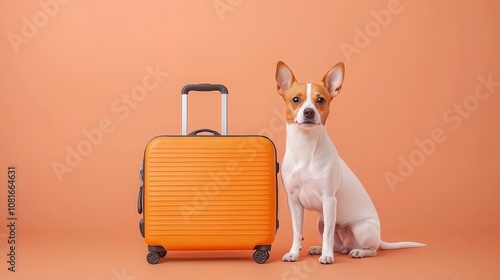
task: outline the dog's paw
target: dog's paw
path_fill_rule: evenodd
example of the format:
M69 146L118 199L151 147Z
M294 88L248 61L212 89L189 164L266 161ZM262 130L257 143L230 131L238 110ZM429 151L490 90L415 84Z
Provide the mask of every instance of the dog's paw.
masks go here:
M333 256L331 255L322 255L321 257L320 255L319 262L322 264L332 264L333 262Z
M310 255L321 255L322 253L322 246L313 246L309 248L308 253Z
M282 260L285 262L294 262L298 260L299 254L297 254L289 252L290 253L286 253L283 257Z
M349 256L352 258L359 258L376 256L377 253L376 250L370 249L354 249L349 252Z
M348 254L350 252L348 248L341 248L340 251L341 254Z

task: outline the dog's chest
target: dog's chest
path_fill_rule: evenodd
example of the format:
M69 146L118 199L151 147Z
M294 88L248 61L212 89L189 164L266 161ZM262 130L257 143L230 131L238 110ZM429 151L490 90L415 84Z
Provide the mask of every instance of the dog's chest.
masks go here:
M321 211L322 209L322 198L327 188L328 188L324 174L321 174L311 168L305 167L299 167L295 166L288 170L283 170L283 175L288 174L289 182L285 186L289 195L293 198L297 200L307 209Z
M306 208L312 210L321 211L323 198L335 195L335 190L333 187L333 179L336 154L333 145L325 133L315 137L291 131L287 131L288 135L287 145L282 167L282 176L284 186L290 198L298 202Z

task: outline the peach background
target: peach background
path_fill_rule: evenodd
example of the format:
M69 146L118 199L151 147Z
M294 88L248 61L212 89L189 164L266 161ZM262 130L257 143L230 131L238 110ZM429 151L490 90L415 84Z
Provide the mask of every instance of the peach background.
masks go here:
M213 0L179 1L66 1L45 23L39 1L1 1L0 6L0 126L2 138L0 148L0 178L4 178L0 192L1 225L6 223L6 168L14 163L18 170L18 273L7 273L5 226L0 226L0 279L102 279L205 278L212 274L220 279L317 279L323 277L349 279L499 279L499 158L500 87L494 87L490 97L480 103L456 130L442 115L473 95L480 75L500 82L500 29L498 1L422 1L401 0L398 11L383 28L377 25L371 12L386 9L391 0L375 0L362 3L345 0L325 1L277 1ZM388 241L411 240L429 243L427 248L380 252L377 258L354 260L338 254L333 266L318 266L316 258L302 253L301 262L290 264L279 261L290 245L291 229L285 193L280 184L280 228L268 263L264 266L253 263L250 252L170 252L165 261L155 267L145 263L146 246L138 231L136 205L139 167L144 147L149 139L159 134L178 134L180 130L180 89L186 83L209 82L224 83L229 89L229 131L233 134L266 134L276 143L280 162L283 155L285 136L281 114L283 104L275 89L274 73L277 60L285 60L300 81L318 81L338 60L346 63L346 78L342 93L334 102L328 129L341 155L363 182L378 209L382 224L382 238ZM436 128L443 129L446 138L405 181L390 188L383 174L388 171L396 173L400 155L406 158L417 149L415 141L430 137ZM108 119L114 127L78 166L58 180L52 168L54 162L64 162L68 146L74 149L85 137L81 131L96 129L102 119ZM219 128L219 96L201 94L190 100L190 129L204 127ZM143 82L148 66L170 74L125 116L111 107ZM32 22L35 14L40 26L16 52L8 37L11 32L21 35L25 17ZM319 240L315 228L316 214L307 212L304 231L306 248ZM367 27L375 28L367 44L355 43L357 27L363 30ZM357 54L345 55L339 46L344 43L360 48ZM231 7L220 16L213 5Z

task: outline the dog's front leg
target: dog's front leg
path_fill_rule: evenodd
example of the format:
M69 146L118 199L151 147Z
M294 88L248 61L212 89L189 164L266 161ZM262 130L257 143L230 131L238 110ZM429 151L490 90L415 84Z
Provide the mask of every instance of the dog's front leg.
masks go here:
M293 237L292 245L290 251L283 256L282 260L288 262L294 262L298 260L302 239L302 233L303 223L304 209L300 202L294 199L289 196L288 200L291 217L292 221Z
M322 253L318 261L322 264L329 264L333 263L334 257L333 251L334 247L334 240L336 220L336 209L337 201L335 196L325 197L323 203L323 207L324 227L323 236Z

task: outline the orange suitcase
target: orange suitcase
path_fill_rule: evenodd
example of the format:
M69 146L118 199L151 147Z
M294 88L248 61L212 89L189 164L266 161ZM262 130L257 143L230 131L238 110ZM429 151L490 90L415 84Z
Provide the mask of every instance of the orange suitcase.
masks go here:
M186 85L182 90L182 135L160 136L153 138L146 146L143 165L141 172L141 183L138 202L138 212L144 215L140 222L140 230L148 246L147 262L154 265L171 250L254 250L253 259L258 263L266 262L279 225L277 214L277 180L278 166L275 147L271 140L263 136L227 136L227 90L223 85L213 84ZM222 135L215 131L207 129L199 129L187 135L187 96L190 91L220 91L222 95ZM212 135L197 135L202 132L208 132Z

